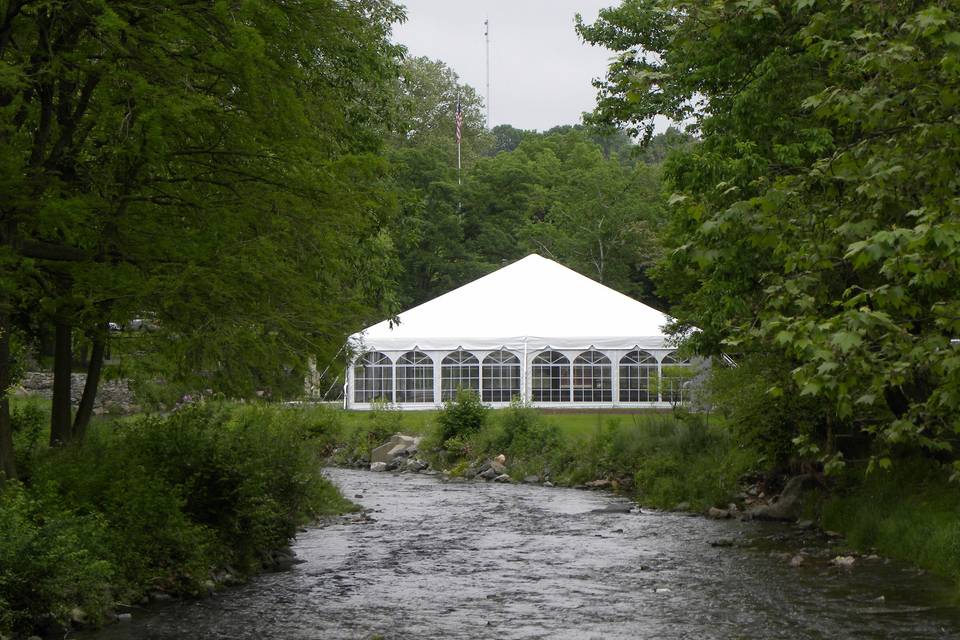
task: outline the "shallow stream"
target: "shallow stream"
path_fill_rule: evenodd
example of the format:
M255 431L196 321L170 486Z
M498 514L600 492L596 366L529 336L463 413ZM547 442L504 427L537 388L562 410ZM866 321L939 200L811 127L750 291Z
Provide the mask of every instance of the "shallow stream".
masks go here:
M292 548L304 562L285 572L267 574L205 600L178 602L135 611L132 622L114 625L87 637L99 639L237 639L406 638L429 639L475 638L666 639L960 638L960 608L951 603L952 585L902 565L880 559L857 558L850 568L831 565L837 547L818 535L789 526L701 518L643 510L630 513L597 512L623 501L602 493L524 485L443 483L435 477L331 469L328 474L347 496L371 511L301 533ZM805 548L803 565L794 568L788 561Z

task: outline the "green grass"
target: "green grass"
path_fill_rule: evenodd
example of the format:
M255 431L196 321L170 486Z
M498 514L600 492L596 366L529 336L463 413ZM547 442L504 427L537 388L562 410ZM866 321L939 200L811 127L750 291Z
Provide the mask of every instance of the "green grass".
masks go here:
M427 435L436 427L434 421L438 411L431 410L429 411L394 411L397 415L397 426L409 435ZM364 411L342 411L343 425L349 430L363 429L368 427L376 412Z
M702 417L659 411L629 413L596 411L592 412L539 411L522 406L487 411L485 424L479 431L466 433L442 442L437 420L439 411L408 412L392 410L368 412L339 411L340 439L335 458L342 463L362 464L370 450L398 431L425 436L421 451L438 468L460 473L478 461L504 453L509 473L517 480L528 475L547 476L556 483L570 486L598 479L615 479L620 487L650 507L671 508L684 501L695 509L724 504L738 491L737 478L745 472L755 470L756 456L752 450L740 446L723 427L707 424Z
M935 462L923 457L896 461L890 471L876 471L864 477L863 468L850 468L843 479L843 486L822 505L822 521L825 528L843 532L851 546L863 551L874 550L883 555L904 560L953 579L960 587L960 486L949 481L948 472Z

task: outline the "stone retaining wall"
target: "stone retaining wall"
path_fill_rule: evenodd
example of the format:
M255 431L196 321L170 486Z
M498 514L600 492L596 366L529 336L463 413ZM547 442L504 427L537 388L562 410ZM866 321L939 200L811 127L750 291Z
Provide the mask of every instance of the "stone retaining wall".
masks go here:
M93 412L98 415L106 413L132 413L139 410L136 400L127 380L105 380L101 379ZM14 396L38 396L48 399L52 397L53 381L53 372L28 372L14 389ZM87 374L75 373L71 375L71 400L74 407L78 405L83 392Z

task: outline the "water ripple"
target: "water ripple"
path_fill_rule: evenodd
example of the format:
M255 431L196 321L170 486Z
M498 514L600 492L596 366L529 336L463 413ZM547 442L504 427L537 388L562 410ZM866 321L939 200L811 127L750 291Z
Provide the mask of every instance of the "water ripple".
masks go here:
M933 638L960 637L960 610L948 605L951 585L881 560L860 560L850 569L830 566L820 542L799 538L795 529L755 523L723 522L655 512L591 513L621 501L598 493L527 486L487 484L446 484L427 476L380 474L334 469L328 473L347 495L363 494L357 501L370 511L373 523L351 518L301 534L293 549L305 562L286 572L268 574L204 601L172 603L135 617L133 622L86 636L100 640L199 638L240 640L345 638L426 639L698 639ZM795 569L785 560L804 547L824 558ZM709 543L721 539L729 541L719 548Z

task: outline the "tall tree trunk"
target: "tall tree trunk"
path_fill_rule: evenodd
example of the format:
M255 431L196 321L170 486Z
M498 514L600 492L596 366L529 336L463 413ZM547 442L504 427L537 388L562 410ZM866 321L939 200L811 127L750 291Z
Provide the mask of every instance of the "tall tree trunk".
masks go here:
M52 402L50 446L62 446L68 444L71 438L71 381L72 359L72 327L66 320L56 320L54 360L54 378Z
M102 324L97 328L92 337L92 347L90 352L84 389L73 424L72 438L77 442L83 442L93 411L104 359L107 339L107 324Z
M17 474L15 464L13 447L12 430L8 396L8 390L12 383L10 352L10 329L8 318L5 314L0 314L0 485L7 479L17 479Z

